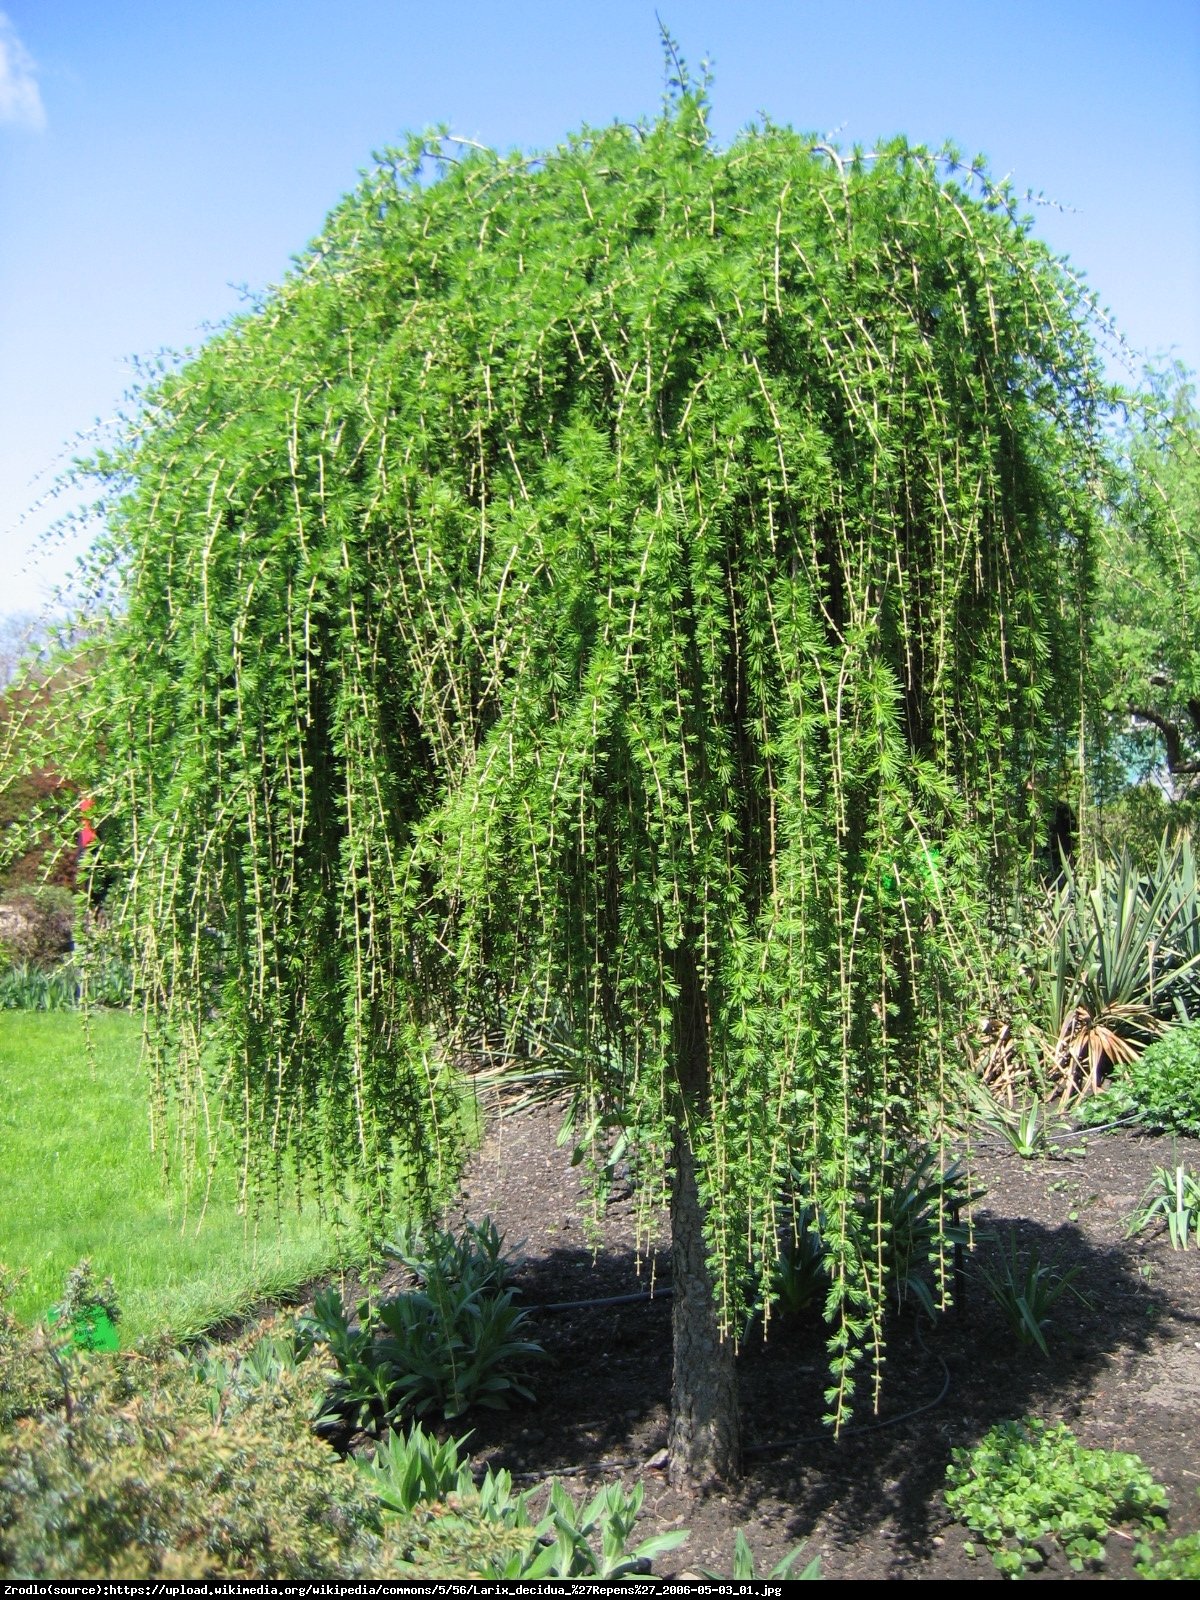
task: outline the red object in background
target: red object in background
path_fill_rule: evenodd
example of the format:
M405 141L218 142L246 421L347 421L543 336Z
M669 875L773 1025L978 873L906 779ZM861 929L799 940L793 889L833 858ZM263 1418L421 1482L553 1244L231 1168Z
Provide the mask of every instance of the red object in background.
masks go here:
M94 800L90 797L86 797L80 800L80 809L84 814L84 820L79 836L79 850L84 850L98 839L98 834L91 826L86 814L94 807Z

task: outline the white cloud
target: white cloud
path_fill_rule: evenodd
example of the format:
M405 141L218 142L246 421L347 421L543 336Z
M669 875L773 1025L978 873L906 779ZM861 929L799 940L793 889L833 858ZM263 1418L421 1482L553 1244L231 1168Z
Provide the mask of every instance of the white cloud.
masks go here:
M11 124L37 131L45 126L45 112L36 77L35 63L18 36L8 16L0 10L0 124Z

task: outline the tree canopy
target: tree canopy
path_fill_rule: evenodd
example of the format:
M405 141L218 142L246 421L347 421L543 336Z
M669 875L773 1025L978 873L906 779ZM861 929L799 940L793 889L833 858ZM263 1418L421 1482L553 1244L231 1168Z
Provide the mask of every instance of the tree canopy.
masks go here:
M395 1155L434 1160L451 1085L441 1044L484 1028L513 1031L552 1011L583 1043L594 1093L641 1141L654 1195L692 1196L705 1233L688 1269L727 1343L777 1253L777 1203L800 1192L820 1210L833 1262L831 1415L845 1415L860 1354L882 1349L884 1167L942 1091L956 985L981 907L1029 847L1046 772L1077 714L1081 636L1109 455L1087 296L982 166L894 142L867 156L765 124L716 149L699 95L684 91L656 124L585 131L543 157L501 156L431 135L377 161L277 289L149 391L120 445L95 464L111 493L108 553L122 595L96 696L73 735L132 840L128 895L160 1073L188 1100L213 1034L250 1156L337 1159L385 1183Z

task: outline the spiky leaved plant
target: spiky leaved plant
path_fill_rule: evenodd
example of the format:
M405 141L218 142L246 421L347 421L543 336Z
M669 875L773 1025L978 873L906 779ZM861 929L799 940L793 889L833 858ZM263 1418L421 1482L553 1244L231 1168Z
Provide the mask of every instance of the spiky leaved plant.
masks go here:
M1104 406L1082 292L979 164L895 142L866 157L764 123L716 149L703 95L684 85L656 124L585 131L542 157L499 156L432 136L384 158L340 205L282 285L149 390L117 446L94 464L110 490L111 639L72 731L100 817L121 815L131 843L127 896L159 1087L198 1117L212 1038L252 1173L284 1158L359 1170L361 1195L384 1190L397 1153L424 1165L454 1157L441 1041L554 1004L670 1191L675 1267L672 1472L699 1480L736 1471L738 1439L733 1353L751 1267L771 1274L779 1193L800 1172L829 1250L833 1417L845 1417L863 1353L882 1366L888 1156L940 1094L955 988L978 906L1025 840L1043 761L1072 714L1079 631L1106 462Z

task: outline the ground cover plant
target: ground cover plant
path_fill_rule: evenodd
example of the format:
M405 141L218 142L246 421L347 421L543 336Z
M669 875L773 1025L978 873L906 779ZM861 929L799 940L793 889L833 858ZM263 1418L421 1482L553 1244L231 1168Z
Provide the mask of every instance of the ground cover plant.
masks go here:
M1075 705L1096 531L1119 475L1085 290L1032 236L1011 192L976 162L895 142L854 154L764 122L721 151L709 136L706 95L666 40L672 90L658 122L585 131L543 157L502 157L434 135L384 155L278 291L146 393L115 448L92 463L109 498L109 536L94 576L120 596L97 635L86 694L57 696L41 767L87 771L99 832L128 842L126 905L161 1109L194 1106L197 1071L215 1046L247 1169L271 1186L279 1154L354 1171L364 1205L384 1199L396 1152L435 1187L462 1157L451 1110L453 1048L561 1011L599 1104L638 1144L646 1212L669 1191L674 1245L672 1474L701 1483L739 1471L735 1346L777 1263L779 1186L799 1167L828 1258L829 1386L821 1408L841 1426L882 1382L889 1287L887 1198L897 1153L938 1124L953 1026L981 915L1028 854Z
M1021 1577L1026 1569L1042 1567L1047 1559L1041 1543L1049 1536L1061 1543L1074 1570L1104 1563L1106 1538L1116 1523L1137 1523L1150 1530L1163 1527L1168 1497L1135 1454L1084 1449L1063 1424L1049 1427L1037 1418L1001 1424L991 1430L973 1451L955 1451L947 1472L946 1503L982 1542L998 1569L1008 1577Z
M140 1020L122 1012L97 1013L89 1020L90 1043L78 1014L0 1011L0 1260L27 1273L14 1308L29 1321L42 1317L59 1296L65 1275L81 1257L90 1257L97 1277L113 1276L125 1311L121 1337L130 1345L145 1334L192 1334L273 1294L291 1291L353 1252L359 1237L350 1225L337 1230L310 1205L302 1216L289 1207L254 1218L239 1210L237 1168L226 1155L205 1198L204 1172L196 1172L189 1199L178 1180L164 1192L160 1154L151 1150L146 1106L147 1086L139 1067Z
M1135 1119L1151 1130L1200 1136L1200 1019L1173 1026L1134 1061L1116 1065L1103 1094L1075 1109L1081 1125L1085 1127L1121 1118Z

